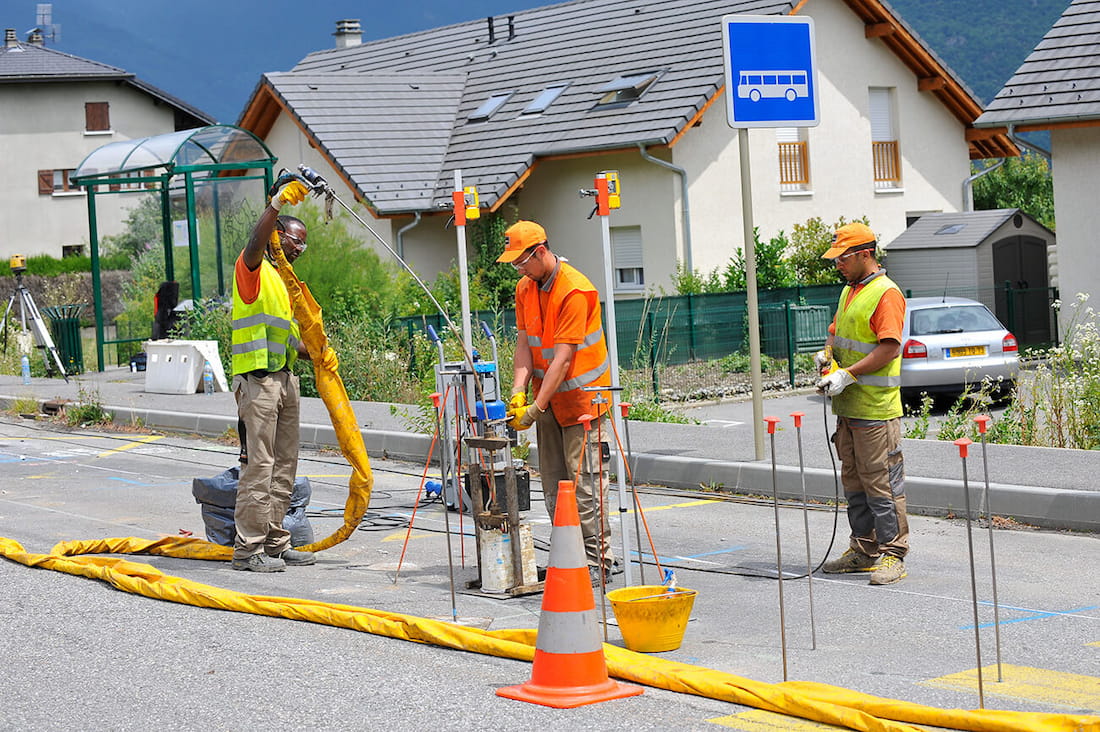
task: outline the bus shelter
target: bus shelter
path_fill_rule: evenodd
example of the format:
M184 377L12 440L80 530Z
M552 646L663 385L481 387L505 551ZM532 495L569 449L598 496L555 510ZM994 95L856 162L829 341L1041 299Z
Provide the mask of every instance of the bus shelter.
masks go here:
M98 370L104 370L104 345L144 340L132 338L106 340L100 273L100 239L98 230L96 201L98 196L141 190L157 193L160 200L166 281L175 281L174 243L180 246L185 238L192 300L197 304L203 296L200 268L199 207L209 214L205 217L213 232L215 293L225 296L227 281L223 242L223 196L218 189L231 184L236 192L241 181L262 180L265 192L273 183L272 169L276 159L262 141L246 130L231 125L213 125L138 139L113 142L97 148L82 161L71 181L86 189L90 238ZM173 200L183 204L179 208L185 218L173 219Z

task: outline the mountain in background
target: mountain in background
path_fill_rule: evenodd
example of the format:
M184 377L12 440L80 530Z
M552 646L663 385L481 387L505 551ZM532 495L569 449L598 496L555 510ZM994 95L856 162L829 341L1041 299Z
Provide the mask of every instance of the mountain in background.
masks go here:
M190 0L169 3L154 0L54 0L53 21L61 26L60 39L46 44L61 51L124 69L226 123L236 122L263 72L288 70L310 52L334 47L335 20L354 17L362 21L364 42L490 16L498 16L551 3L528 0L419 0L409 3L365 2L361 0L326 0L320 3L302 3L292 0ZM889 0L890 5L985 103L992 99L1068 5L1066 0ZM36 1L6 0L0 24L17 29L21 39L36 23Z

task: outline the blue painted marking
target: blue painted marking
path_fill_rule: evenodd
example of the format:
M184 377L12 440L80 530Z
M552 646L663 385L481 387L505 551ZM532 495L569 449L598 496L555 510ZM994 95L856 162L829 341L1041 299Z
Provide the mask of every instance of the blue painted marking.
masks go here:
M657 559L662 562L671 562L686 559L692 559L721 554L730 553L746 549L746 546L735 546L727 549L718 550L696 554L688 555L678 555L673 557L665 556L658 556ZM646 552L641 552L642 558L655 556ZM640 554L635 550L631 550L631 555L636 557Z
M131 485L142 487L151 487L157 485L119 477L112 476L107 478L108 480L120 482L125 483Z
M1089 606L1063 611L1054 611L1037 613L1024 617L1007 620L1001 620L999 624L1004 625L1014 623L1070 615L1076 613L1095 610L1100 606ZM984 628L993 627L996 623L991 622L978 624L979 629ZM1025 611L1029 609L1021 608L1000 606L1004 609ZM965 630L974 629L974 624L959 626L959 628ZM991 602L979 602L983 605L992 606Z

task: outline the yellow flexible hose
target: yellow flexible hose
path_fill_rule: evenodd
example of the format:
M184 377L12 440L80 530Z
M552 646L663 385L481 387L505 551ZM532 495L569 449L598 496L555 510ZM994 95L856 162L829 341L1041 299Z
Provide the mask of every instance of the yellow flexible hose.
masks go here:
M536 631L532 629L485 631L414 616L310 600L245 594L166 575L153 566L115 557L81 555L87 552L122 554L140 553L199 559L221 559L220 550L230 549L194 539L173 536L154 540L119 538L59 543L48 555L27 553L15 540L0 537L0 556L22 564L106 581L118 589L152 598L204 607L313 622L401 639L529 662L534 656ZM1079 732L1100 729L1100 716L1035 713L988 710L947 710L867 695L834 686L809 682L761 683L719 671L652 657L607 644L603 645L611 677L678 692L692 694L867 732L912 731L916 724L979 732Z

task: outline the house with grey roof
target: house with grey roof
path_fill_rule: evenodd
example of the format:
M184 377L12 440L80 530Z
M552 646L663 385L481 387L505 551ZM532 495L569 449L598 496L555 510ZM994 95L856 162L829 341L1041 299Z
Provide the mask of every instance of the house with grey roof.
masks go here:
M820 124L812 128L753 129L748 132L754 222L765 239L808 219L868 216L883 240L891 239L922 213L959 210L971 159L1018 154L1003 132L974 130L981 103L886 3L879 0L663 0L577 0L391 38L362 42L358 21L339 21L336 48L312 52L288 72L264 74L238 123L261 138L289 169L302 162L321 171L376 218L379 230L421 273L432 276L456 259L454 234L445 228L457 170L463 184L477 186L483 212L538 220L547 227L552 246L585 272L603 270L600 226L588 217L593 203L578 196L603 169L620 173L623 206L610 215L615 296L636 296L647 289L668 288L678 264L705 272L725 265L743 243L738 136L726 123L722 17L727 14L810 16L816 32Z
M1024 345L1052 342L1054 333L1049 302L1054 291L1051 287L1055 244L1055 234L1022 210L1004 209L926 214L886 246L885 266L890 276L909 297L956 295L982 301Z
M33 31L26 42L20 41L14 29L8 28L0 52L0 158L5 166L0 181L0 254L5 260L12 254L63 256L70 253L88 254L88 215L85 191L71 184L69 177L89 153L104 144L213 124L212 117L124 70L46 47L40 31ZM137 185L131 190L101 197L98 209L99 234L119 234L128 211L146 191Z
M1010 133L1050 130L1055 215L1058 234L1057 247L1059 264L1058 285L1064 301L1072 300L1079 293L1100 297L1100 259L1097 255L1096 219L1097 193L1100 189L1100 44L1100 0L1073 0L1055 23L974 124L980 129Z

